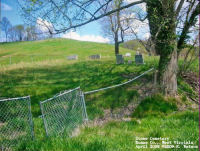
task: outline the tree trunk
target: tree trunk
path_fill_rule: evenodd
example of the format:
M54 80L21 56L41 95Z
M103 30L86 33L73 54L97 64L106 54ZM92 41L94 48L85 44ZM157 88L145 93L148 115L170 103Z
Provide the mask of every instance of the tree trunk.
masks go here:
M159 79L161 87L164 91L165 94L168 95L172 96L176 95L177 91L177 72L178 68L177 61L177 50L175 49L171 55L170 58L169 62L168 62L166 66L165 62L165 58L166 60L165 56L161 55L160 57L159 66ZM165 68L162 67L165 66Z
M159 66L159 82L161 87L164 91L166 95L170 95L171 96L176 95L177 91L177 54L176 33L176 20L174 7L175 5L175 0L148 0L147 3L147 8L149 24L151 36L155 46L156 53L160 55Z
M115 35L115 55L119 54L119 48L118 35Z
M6 36L6 43L8 41L7 38L7 33Z

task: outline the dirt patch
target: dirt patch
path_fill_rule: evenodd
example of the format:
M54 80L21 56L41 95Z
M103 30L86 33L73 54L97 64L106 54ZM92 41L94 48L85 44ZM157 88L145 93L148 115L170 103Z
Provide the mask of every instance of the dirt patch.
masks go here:
M183 73L185 74L181 75L184 80L197 92L199 91L199 78L197 74L192 72L186 72L188 73Z
M156 93L157 91L153 84L150 82L148 83L144 83L140 85L131 86L129 89L138 90L139 96L130 103L126 106L121 108L119 108L112 110L110 109L104 110L104 116L100 118L96 118L92 121L89 121L87 124L87 126L91 127L94 126L101 126L111 121L131 121L131 116L134 111L141 102L143 100L147 97L149 97Z
M139 93L139 97L137 97L137 99L128 104L129 105L121 108L118 108L113 110L109 109L104 110L104 116L100 118L95 118L95 119L91 121L87 121L82 127L79 127L75 129L72 135L73 137L79 135L81 131L80 129L84 128L85 127L89 127L102 126L109 122L114 121L125 121L125 122L133 120L131 116L132 114L140 103L147 97L149 97L159 92L159 88L155 86L152 82L147 82L139 85L133 85L128 88L134 90L135 90ZM186 102L183 102L181 98L181 96L176 96L176 98L177 102L176 102L179 111L183 111L188 109L195 110L198 108L198 105L190 101ZM137 120L138 124L142 123L140 121L140 120Z
M179 111L184 111L189 109L190 110L197 110L199 107L199 105L195 102L191 100L188 98L187 97L188 100L184 101L186 102L183 102L182 97L181 95L178 95L174 98L176 98L176 102L175 102L177 106ZM166 99L168 99L167 97Z

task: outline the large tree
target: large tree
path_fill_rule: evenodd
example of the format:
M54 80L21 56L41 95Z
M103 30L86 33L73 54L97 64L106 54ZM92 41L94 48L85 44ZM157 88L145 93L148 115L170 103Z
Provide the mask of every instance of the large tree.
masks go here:
M178 61L178 57L177 53L179 53L189 33L189 29L196 23L196 18L199 13L199 6L195 0L191 0L188 4L187 16L184 21L184 25L180 35L177 39L176 32L179 14L184 3L184 0L181 0L178 4L177 10L175 7L177 5L176 0L147 0L147 11L151 36L155 46L154 47L156 51L160 56L159 65L159 80L162 87L166 94L173 95L177 94L177 83Z
M27 20L31 22L35 22L39 17L49 22L53 25L54 30L54 34L62 33L74 28L82 26L91 22L102 18L111 14L119 12L122 10L138 4L145 3L147 6L147 18L149 22L150 33L156 52L160 55L159 66L159 80L162 87L166 94L173 95L177 93L177 60L178 56L177 53L179 53L184 45L189 35L189 29L195 24L197 16L199 13L199 5L197 0L141 0L135 1L127 0L127 3L125 3L119 7L110 9L109 6L114 0L105 0L102 4L102 0L87 0L83 1L75 0L51 0L47 1L39 0L30 0L28 1L20 1L21 7L24 13L23 15ZM177 24L178 18L184 18L182 24L184 28L177 28ZM184 8L187 13L180 16L181 10L186 2L189 7ZM107 10L104 14L101 13L102 9Z

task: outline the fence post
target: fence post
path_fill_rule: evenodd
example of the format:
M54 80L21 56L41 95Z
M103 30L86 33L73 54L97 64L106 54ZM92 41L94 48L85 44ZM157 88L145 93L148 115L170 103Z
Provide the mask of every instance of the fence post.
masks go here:
M48 137L47 123L46 122L44 118L44 114L42 104L40 101L40 107L42 115L41 117L42 117L44 125L46 136Z
M85 116L85 121L87 122L88 121L88 117L86 109L85 101L84 96L84 94L81 90L81 96L82 100L81 98L82 102Z
M11 55L9 58L10 66L12 62L12 60Z
M31 60L33 64L33 55L31 55Z
M156 69L155 68L154 75L154 86L158 85L157 84L157 73L158 73Z
M34 125L31 111L31 100L29 95L29 100L26 102L28 102L29 112L29 120L31 128L31 131L32 139L34 139Z

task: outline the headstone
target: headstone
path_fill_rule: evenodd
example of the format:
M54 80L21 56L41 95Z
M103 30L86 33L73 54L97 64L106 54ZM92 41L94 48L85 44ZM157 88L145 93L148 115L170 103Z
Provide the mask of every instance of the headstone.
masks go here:
M132 60L128 60L128 64L132 64Z
M144 62L142 54L137 55L136 53L135 58L135 63L138 64L144 64Z
M97 54L96 55L92 55L88 57L91 59L101 59L101 55Z
M70 55L72 56L67 56L67 59L70 60L77 60L78 59L78 55Z
M123 56L118 54L117 56L116 54L116 64L124 64L124 60Z
M127 53L123 56L127 57L131 57L131 53Z

